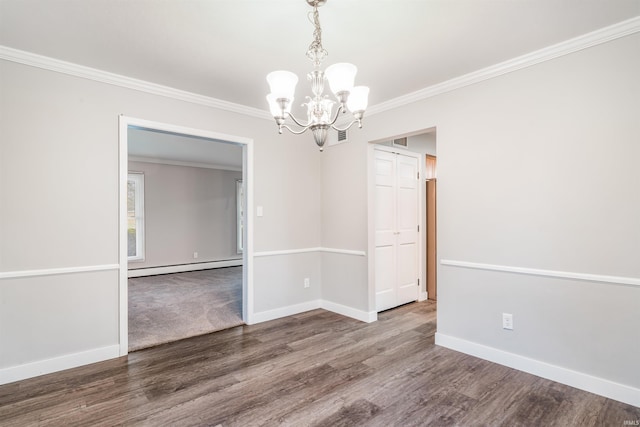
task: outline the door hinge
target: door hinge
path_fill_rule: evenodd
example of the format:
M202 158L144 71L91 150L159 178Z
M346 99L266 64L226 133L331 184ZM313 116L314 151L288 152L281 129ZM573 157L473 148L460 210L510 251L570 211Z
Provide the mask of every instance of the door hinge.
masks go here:
M419 171L417 174L417 179L419 180L420 179L419 176Z
M420 284L420 280L418 277L417 281L417 285L419 288Z
M418 224L417 227L417 232L420 232L420 229Z

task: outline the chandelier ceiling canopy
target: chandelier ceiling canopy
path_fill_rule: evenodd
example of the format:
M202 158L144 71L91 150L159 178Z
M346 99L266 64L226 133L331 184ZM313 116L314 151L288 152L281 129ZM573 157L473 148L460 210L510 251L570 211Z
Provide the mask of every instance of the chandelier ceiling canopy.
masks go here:
M306 0L309 5L313 7L313 11L309 12L309 18L315 28L312 41L306 55L314 63L314 69L306 76L311 83L313 96L306 96L307 102L302 105L307 107L307 123L302 123L291 114L291 109L298 77L293 72L281 70L269 73L266 78L272 92L266 97L271 112L278 126L279 134L285 129L295 134L301 134L310 129L315 141L322 152L330 128L343 132L356 123L362 128L362 120L368 101L369 88L364 86L353 86L357 69L355 65L347 63L338 63L328 66L324 72L320 68L322 62L328 54L322 45L322 32L319 20L318 7L326 3L326 0ZM335 125L341 113L345 113L351 111L353 118L351 122L342 129ZM327 95L323 95L325 81L328 81L330 89L335 96L339 104L334 113L332 111L335 101L331 100ZM286 124L288 117L298 128L294 130Z

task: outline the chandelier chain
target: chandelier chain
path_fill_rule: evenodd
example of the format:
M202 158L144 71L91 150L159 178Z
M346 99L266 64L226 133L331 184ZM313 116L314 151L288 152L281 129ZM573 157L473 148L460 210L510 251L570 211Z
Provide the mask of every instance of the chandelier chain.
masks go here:
M308 12L308 17L309 21L313 24L315 28L313 33L314 39L310 45L306 55L309 59L313 61L315 67L319 68L321 63L328 54L328 52L323 48L321 39L322 35L322 30L320 24L319 17L318 8L317 4L315 4L312 12Z

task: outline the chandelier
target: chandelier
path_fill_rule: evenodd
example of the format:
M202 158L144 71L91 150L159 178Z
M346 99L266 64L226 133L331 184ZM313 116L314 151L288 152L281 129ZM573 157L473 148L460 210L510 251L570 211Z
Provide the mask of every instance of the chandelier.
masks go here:
M322 46L318 7L326 3L326 0L306 0L309 5L313 7L313 11L309 13L309 19L315 27L313 38L306 55L314 64L314 69L306 77L311 81L313 97L307 96L307 102L302 105L307 107L307 123L303 124L291 114L291 107L294 100L295 87L298 81L298 77L290 71L275 71L268 74L266 78L270 86L271 93L266 97L272 114L276 122L280 134L286 129L294 134L301 134L310 129L316 143L322 152L330 128L340 131L345 131L356 123L362 128L362 120L368 101L369 88L364 86L354 86L354 81L357 70L356 66L348 63L337 63L330 66L323 72L319 67L328 53ZM347 109L352 113L353 119L346 127L340 128L335 125L340 113L346 113ZM331 90L337 98L339 105L332 117L332 111L335 101L330 100L327 95L323 95L325 78L328 82ZM284 123L289 116L299 129L293 129Z

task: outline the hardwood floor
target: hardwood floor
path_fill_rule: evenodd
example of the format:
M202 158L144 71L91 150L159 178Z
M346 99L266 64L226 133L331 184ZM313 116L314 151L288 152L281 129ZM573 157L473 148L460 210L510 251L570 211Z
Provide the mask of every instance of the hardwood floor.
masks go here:
M622 425L640 419L640 409L434 345L434 334L436 329L435 302L420 302L381 313L378 322L367 324L322 310L317 310L252 326L242 326L135 352L127 357L0 386L0 426L72 426L156 425L185 426L193 425L252 426L256 425L327 426L495 425L568 426Z

